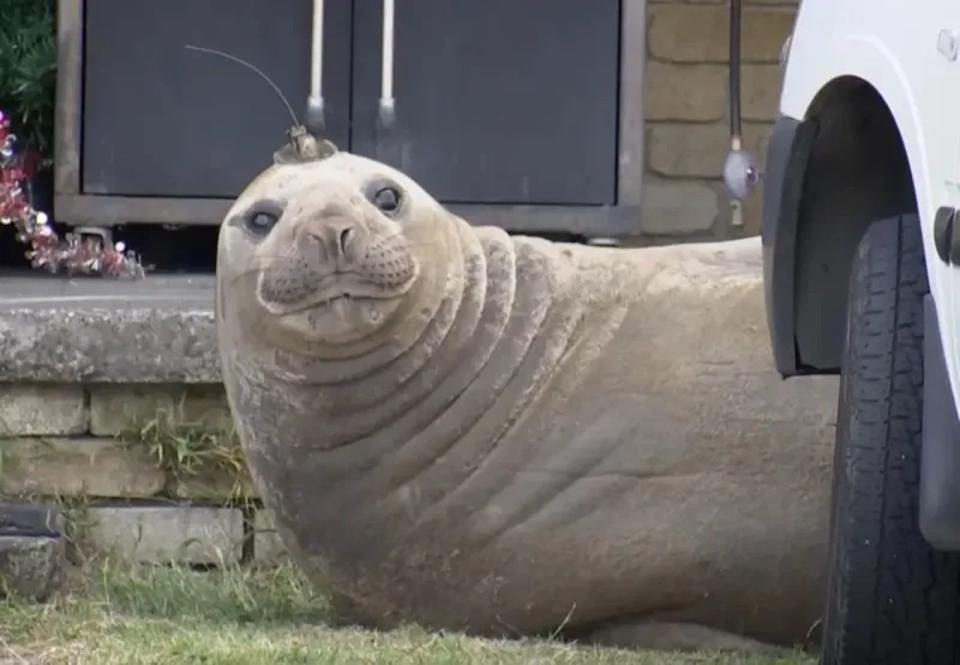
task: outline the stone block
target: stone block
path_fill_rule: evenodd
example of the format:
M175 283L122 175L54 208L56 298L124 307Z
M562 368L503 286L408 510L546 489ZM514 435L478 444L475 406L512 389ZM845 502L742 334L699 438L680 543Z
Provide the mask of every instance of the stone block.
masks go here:
M261 509L256 512L254 519L254 558L259 563L270 564L282 562L289 557L288 549L277 532L269 510Z
M145 563L167 563L173 561L185 564L226 564L238 562L242 554L243 528L242 514L240 509L172 505L168 506L98 506L87 509L88 524L84 539L102 552L111 553L126 560Z
M741 93L742 113L743 120L747 120L771 122L776 118L782 86L782 71L778 65L745 65L742 69Z
M720 121L727 116L727 70L725 66L714 64L682 64L666 63L649 60L646 66L645 83L645 118L649 121L657 120Z
M198 425L210 431L225 431L233 425L222 386L218 384L212 385L167 385L133 384L122 385L102 384L89 387L90 403L90 430L94 435L109 436L120 434L135 424L141 424L154 418L161 412L174 413L185 422Z
M40 437L0 440L0 492L9 495L77 496L104 497L150 497L162 491L167 477L151 458L145 447L125 444L116 440L92 438L64 439Z
M647 121L660 121L717 122L726 120L728 113L728 72L726 64L683 64L648 61L646 69L645 115ZM778 65L747 64L742 67L741 80L741 96L742 116L743 120L773 121L778 108L782 81L782 73Z
M0 597L12 597L40 602L47 600L63 581L66 559L66 550L64 538L58 537L0 536Z
M83 389L80 385L58 384L0 384L0 437L32 436L39 435L70 435L84 433L87 428L87 415L84 405Z
M240 474L226 469L202 469L194 475L187 475L170 479L167 486L167 494L173 497L201 502L213 502L220 503L236 500L253 499L257 497L257 493L245 467Z
M727 63L729 56L729 13L725 4L667 4L653 6L649 12L648 27L648 44L650 55L659 60L677 62L700 62ZM743 11L741 50L743 62L778 63L784 42L792 30L796 13L794 7L768 5L764 6L746 6Z
M647 163L650 170L660 175L686 177L722 178L724 162L730 147L729 127L724 123L704 124L655 122L649 124L647 132ZM745 147L754 154L762 170L765 160L767 146L772 125L750 123L743 126Z
M717 191L712 185L696 181L662 180L648 178L644 185L641 219L641 228L644 233L654 235L686 235L710 230L720 216L719 201Z

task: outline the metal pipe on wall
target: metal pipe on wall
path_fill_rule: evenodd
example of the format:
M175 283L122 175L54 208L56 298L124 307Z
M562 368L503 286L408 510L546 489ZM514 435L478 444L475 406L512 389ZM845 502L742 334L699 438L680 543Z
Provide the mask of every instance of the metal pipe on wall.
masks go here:
M325 128L325 113L322 86L323 46L324 12L324 0L314 0L313 7L313 17L311 47L311 73L310 92L305 119L305 124L310 133L317 134Z
M729 65L729 99L730 149L724 167L724 181L731 198L732 226L743 226L742 202L749 197L759 182L759 171L753 156L743 148L740 93L742 0L730 0L729 34L730 38Z
M379 102L381 123L385 126L391 126L395 113L394 82L393 78L394 72L395 0L384 0L383 5L382 63L381 80L381 94Z

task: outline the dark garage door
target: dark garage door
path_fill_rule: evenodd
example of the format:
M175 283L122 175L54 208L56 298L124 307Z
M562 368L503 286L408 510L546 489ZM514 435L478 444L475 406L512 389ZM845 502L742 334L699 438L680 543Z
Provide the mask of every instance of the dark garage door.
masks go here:
M616 191L619 30L619 0L397 0L395 51L396 122L392 128L380 128L377 117L381 67L382 3L378 0L326 0L324 88L330 137L338 146L397 165L445 202L544 204L614 204ZM255 73L224 59L183 49L186 42L226 51L258 65L279 85L300 115L308 95L311 0L87 0L82 180L84 193L144 196L233 197L268 161L292 121L280 100Z
M130 195L231 197L271 161L273 151L285 141L284 133L291 124L290 114L268 84L250 70L220 57L183 49L184 43L213 48L241 57L266 73L284 92L298 115L302 114L309 88L312 2L308 0L86 0L82 180L84 193ZM340 144L346 143L349 119L350 0L326 1L324 82L332 138Z

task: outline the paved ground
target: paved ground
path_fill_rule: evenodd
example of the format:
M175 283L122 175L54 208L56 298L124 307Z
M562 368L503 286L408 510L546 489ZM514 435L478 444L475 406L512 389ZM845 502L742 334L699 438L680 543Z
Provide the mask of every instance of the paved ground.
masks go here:
M125 280L88 277L67 278L62 276L13 274L0 275L0 310L20 309L36 307L44 309L88 309L92 308L123 309L148 307L161 309L212 308L213 304L215 279L213 275L183 276L174 275L168 276L151 275L141 280Z

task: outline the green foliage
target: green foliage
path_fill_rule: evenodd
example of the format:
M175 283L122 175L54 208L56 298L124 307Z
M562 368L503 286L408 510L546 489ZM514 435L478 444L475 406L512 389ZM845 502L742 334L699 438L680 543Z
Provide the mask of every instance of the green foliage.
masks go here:
M18 137L18 150L29 149L37 150L46 161L52 157L56 76L56 41L55 0L0 0L0 96L0 108L10 116L13 131Z

